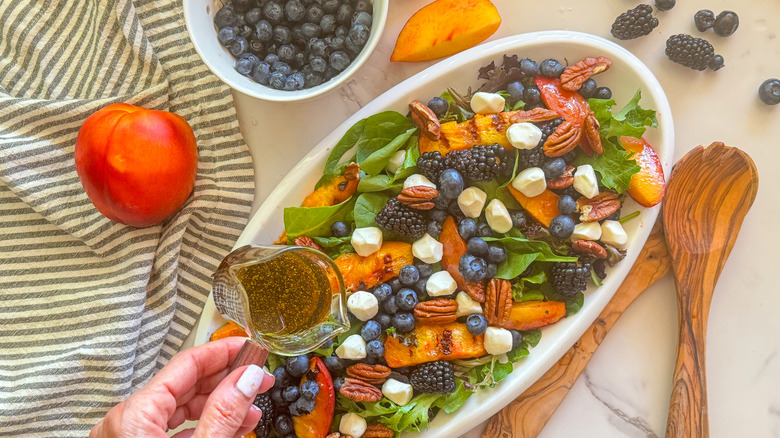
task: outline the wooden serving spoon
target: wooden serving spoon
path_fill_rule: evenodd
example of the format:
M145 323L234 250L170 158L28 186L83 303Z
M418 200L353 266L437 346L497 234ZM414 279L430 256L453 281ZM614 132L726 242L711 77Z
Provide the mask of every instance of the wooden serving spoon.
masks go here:
M690 437L705 438L709 436L708 410L706 397L705 354L707 319L714 287L737 238L741 225L757 194L758 178L756 166L748 155L741 150L716 142L706 148L699 146L684 156L674 167L666 193L663 221L677 289L679 328L677 356L667 426L666 437L685 438Z
M606 335L623 312L644 290L668 273L671 267L671 263L666 244L660 218L655 225L636 261L623 282L599 316L572 348L545 374L516 399L491 418L482 438L505 438L536 437L541 431L573 385Z

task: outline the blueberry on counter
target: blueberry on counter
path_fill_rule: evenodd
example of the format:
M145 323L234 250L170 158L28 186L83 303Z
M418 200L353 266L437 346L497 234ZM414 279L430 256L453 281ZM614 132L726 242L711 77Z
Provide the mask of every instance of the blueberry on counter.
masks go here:
M655 0L655 4L656 8L660 11L667 11L672 9L676 4L676 0Z
M739 19L737 14L732 11L722 11L715 19L713 29L718 36L725 37L732 35L737 29L739 25Z
M700 32L704 32L709 28L713 27L716 18L714 13L710 10L703 9L698 11L694 15L694 23L696 27Z
M768 79L761 84L758 94L762 102L768 105L776 105L780 103L780 79L772 78L773 79Z

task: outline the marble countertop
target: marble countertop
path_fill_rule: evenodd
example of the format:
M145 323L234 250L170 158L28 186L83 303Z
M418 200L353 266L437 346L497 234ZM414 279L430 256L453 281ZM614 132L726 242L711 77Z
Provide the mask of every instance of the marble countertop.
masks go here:
M647 63L667 92L676 124L676 159L695 146L720 141L747 151L757 163L761 180L760 190L717 286L710 313L707 349L707 365L711 435L715 437L780 437L780 317L780 289L776 281L778 233L769 230L780 213L780 172L772 169L780 158L780 106L768 107L757 99L757 87L767 78L780 76L780 3L776 0L681 0L673 10L655 13L661 23L649 36L619 43ZM677 320L674 281L669 275L645 292L617 323L540 437L655 437L664 435L677 337ZM293 103L262 102L235 92L241 128L255 159L256 187L255 210L280 180L318 141L363 105L432 62L403 64L388 62L396 37L407 18L428 1L392 0L386 29L377 49L354 78L330 94L309 102ZM528 1L493 0L504 22L490 40L525 32L556 29L576 30L610 38L609 27L616 16L638 2L563 0ZM665 39L679 32L707 38L725 59L725 67L717 72L696 72L669 62L663 54ZM702 35L693 27L693 13L706 8L718 13L726 8L739 13L740 27L733 36L724 39L711 32ZM463 436L478 438L484 425Z

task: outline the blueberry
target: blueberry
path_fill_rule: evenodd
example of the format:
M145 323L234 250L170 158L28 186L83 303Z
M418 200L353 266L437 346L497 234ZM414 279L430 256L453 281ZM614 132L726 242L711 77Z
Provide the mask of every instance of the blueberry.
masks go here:
M395 277L387 281L387 283L391 288L393 293L397 293L403 286L400 281L397 277Z
M554 59L545 59L540 63L539 68L539 72L542 76L550 78L559 78L561 75L564 69L562 65L558 60Z
M279 23L283 20L284 16L284 12L282 6L278 3L274 1L270 1L264 5L263 10L263 15L270 23L275 24Z
M335 13L336 20L340 23L345 24L349 24L352 20L353 15L354 11L351 5L347 3L341 3L338 7Z
M448 214L452 216L454 220L459 222L465 218L465 215L456 201L452 201L449 205L447 209ZM444 196L439 196L442 197Z
M275 62L280 60L279 59L278 55L271 53L273 54L269 54L264 58L264 62L265 62L270 65L271 65Z
M410 286L420 279L420 273L417 267L413 265L406 265L400 269L398 277L402 285L406 286Z
M304 79L307 87L311 88L312 87L319 85L324 81L323 77L319 74L314 72L309 71L309 72L304 73Z
M534 61L527 58L525 58L520 61L520 66L519 66L521 73L524 77L531 78L539 73L539 68L538 64Z
M384 357L385 348L383 342L378 340L373 340L368 342L366 346L366 353L369 358L374 359L379 359Z
M251 39L252 36L254 32L252 27L248 25L242 25L237 28L238 35L248 40Z
M286 369L289 374L294 377L298 377L301 376L307 372L309 368L309 360L306 354L291 357L287 360Z
M671 9L675 6L676 2L676 0L655 0L655 4L656 8L660 11L667 11Z
M489 263L498 264L502 263L507 258L508 254L507 250L502 244L498 243L494 243L489 245L488 253L486 259Z
M308 47L311 54L315 56L327 57L328 55L327 45L322 39L316 38L311 38L307 44Z
M227 47L229 43L233 42L238 37L236 27L225 27L220 29L218 33L218 41L223 45Z
M284 90L289 91L301 90L304 86L304 82L303 73L297 72L290 75L286 78L284 86Z
M737 29L739 25L739 19L737 14L732 11L722 11L716 18L713 27L714 32L719 36L724 37L732 35Z
M710 28L714 25L716 18L713 12L710 10L703 9L698 11L694 15L694 23L697 29L701 32L703 32Z
M427 106L433 111L436 116L440 118L444 117L447 113L449 108L449 103L444 99L440 97L434 97L428 102Z
M525 89L521 82L517 81L507 84L506 91L508 92L509 96L511 102L515 102L523 100L524 89Z
M398 313L393 316L392 322L392 326L395 327L397 332L403 333L407 333L411 332L414 328L415 319L411 313L407 313Z
M290 403L294 402L299 399L300 393L299 389L296 385L291 385L284 388L282 392L282 397L286 402Z
M310 23L319 24L321 20L325 13L321 6L317 4L312 4L306 9L305 20Z
M234 40L229 43L227 48L233 56L237 58L248 51L248 42L246 38L238 36Z
M370 320L365 323L361 329L361 337L367 342L377 339L381 335L382 329L380 323L374 320Z
M286 76L292 73L292 70L290 66L286 63L282 61L277 61L272 64L271 65L271 70L274 72L281 72L282 74Z
M343 377L337 377L333 379L333 384L335 392L337 393L339 392L342 385L344 384L345 380Z
M249 40L249 52L259 57L265 55L265 44L261 41L255 37L254 37Z
M345 38L341 37L333 37L328 44L328 48L329 47L331 51L343 51L345 48Z
M780 103L780 79L772 78L764 81L759 88L759 96L762 102L768 105L776 105Z
M282 414L277 416L274 421L274 429L280 434L284 435L294 433L294 429L293 422L290 416Z
M323 15L319 23L319 25L322 31L327 34L333 33L336 29L336 20L335 16L330 14L325 14L327 15ZM345 33L342 37L346 36L346 31Z
M523 344L523 336L521 332L517 330L510 330L510 332L512 336L512 348L513 350L518 348L522 346Z
M322 6L326 13L334 13L337 11L340 4L340 0L323 0L320 2Z
M304 23L301 28L303 36L306 40L320 36L320 26L316 24L308 23Z
M232 3L234 7L237 12L243 12L248 10L252 5L254 3L253 0L233 0Z
M235 12L231 7L226 6L218 10L215 15L214 20L215 25L220 29L227 27L234 26L237 22L237 17Z
M477 336L485 333L488 325L486 318L482 314L476 313L468 316L466 320L467 329L471 335Z
M313 72L323 73L326 69L327 63L322 57L316 56L309 56L309 64Z
M411 289L407 288L402 288L398 293L396 297L396 302L397 306L400 311L412 311L419 301L417 296L417 292Z
M368 27L360 23L354 23L350 29L348 34L348 38L352 40L353 43L359 46L363 46L368 40L370 33L370 31Z
M421 277L429 277L433 272L433 266L430 264L423 262L419 260L415 259L414 263L416 267L417 267Z
M392 288L386 283L381 283L374 287L372 292L379 302L383 302L389 298L393 293Z
M571 236L574 230L575 225L574 221L570 216L566 215L560 215L555 217L551 220L549 228L550 234L554 237L561 239L565 239Z
M591 78L590 78L584 82L579 89L579 93L586 99L592 98L595 94L598 87L595 81Z
M391 327L392 323L392 318L390 315L382 313L375 316L374 320L378 322L383 330L385 330Z
M559 198L558 203L558 209L560 213L566 215L572 214L577 211L577 206L576 202L572 196L564 194Z
M292 34L289 28L281 25L278 25L273 28L273 40L276 44L281 45L288 44L292 42Z
M369 14L373 12L373 6L370 0L357 0L355 3L355 11L358 12L364 12L369 13Z
M524 102L528 105L538 105L541 101L541 94L539 89L535 86L530 86L525 88L523 95Z
M435 239L438 239L439 236L442 231L442 225L441 223L434 220L431 220L428 224L426 230L426 231L429 235Z
M297 408L298 412L304 415L311 413L315 407L315 399L307 399L301 396L294 404Z
M305 380L301 385L300 392L302 397L307 399L312 400L319 394L319 386L316 381L310 380Z
M428 277L422 277L411 287L416 293L417 291L418 296L423 296L427 294L427 285Z
M281 406L287 406L289 403L284 400L282 396L282 390L283 389L275 387L271 389L270 394L271 399L274 405Z
M493 231L491 227L486 223L482 222L477 225L477 236L480 237L490 237L493 235Z
M280 60L286 63L291 63L295 60L296 49L290 44L286 44L281 46L280 46L277 52Z
M512 221L513 227L519 229L525 226L527 220L525 212L521 210L509 210L510 217Z
M361 44L356 43L348 32L346 36L345 37L344 43L346 50L354 55L358 54L361 50L363 45Z
M306 9L300 1L296 0L288 0L285 5L284 10L285 15L289 21L295 22L303 20L306 14Z
M708 62L708 67L714 71L716 71L724 67L724 58L720 55L716 55Z
M273 387L281 389L289 383L293 379L286 370L285 367L277 367L273 372L275 380Z
M343 371L345 367L344 361L336 355L332 355L332 356L324 358L323 362L328 370L332 373L337 373Z
M244 54L236 61L235 66L236 71L243 75L250 75L254 69L257 63L260 63L259 58L252 54Z
M398 308L395 296L391 296L385 301L381 304L382 311L385 313L390 314L395 314L398 310Z
M486 272L485 277L486 279L490 279L494 278L497 274L498 267L496 264L492 263L488 263Z
M487 271L487 264L484 259L476 257L467 253L462 256L459 261L459 273L463 276L466 281L473 282L479 282L485 278Z
M352 20L352 24L361 24L368 28L372 27L373 18L371 14L365 11L358 11L354 16Z
M350 228L345 222L341 221L335 221L331 226L331 232L334 237L344 237L348 236L350 232Z
M598 87L594 96L594 97L598 99L611 99L612 95L612 91L607 87Z
M441 196L451 199L455 199L464 191L464 180L461 174L456 169L446 169L441 174L439 178L439 192Z
M486 241L479 237L474 237L469 239L467 243L467 251L471 254L475 256L484 258L488 255L489 247Z
M467 241L476 235L477 231L477 222L472 218L465 218L458 223L458 232L461 238Z
M547 179L554 179L560 177L564 172L566 168L566 164L563 158L558 157L550 160L545 161L542 165L542 169Z

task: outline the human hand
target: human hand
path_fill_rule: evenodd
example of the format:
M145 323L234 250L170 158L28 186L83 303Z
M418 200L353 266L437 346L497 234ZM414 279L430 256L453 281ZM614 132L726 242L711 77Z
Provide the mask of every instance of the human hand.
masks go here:
M245 338L226 338L183 351L174 356L147 385L110 410L104 419L95 426L90 433L89 438L119 438L144 437L167 438L167 430L178 427L186 420L199 420L197 427L179 432L174 437L230 438L242 436L255 428L263 413L252 404L257 394L265 392L273 386L274 377L256 365L243 366L228 374L228 370L245 342Z

